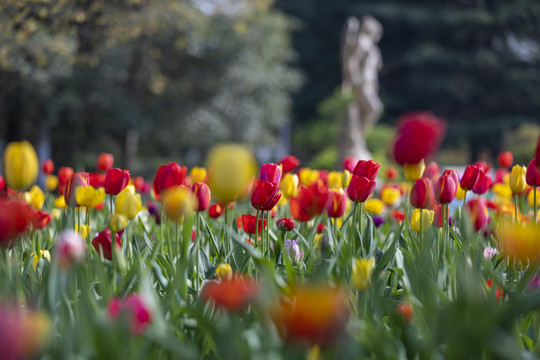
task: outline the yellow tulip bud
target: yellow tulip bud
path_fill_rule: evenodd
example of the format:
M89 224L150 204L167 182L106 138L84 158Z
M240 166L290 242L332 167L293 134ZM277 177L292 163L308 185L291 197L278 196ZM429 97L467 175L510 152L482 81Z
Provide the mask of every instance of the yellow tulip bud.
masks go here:
M53 191L57 188L59 181L57 176L53 175L47 175L45 178L45 188L49 191Z
M105 198L105 190L101 187L97 189L90 185L83 187L77 187L75 190L75 197L76 201L79 206L94 207L102 203Z
M361 291L366 290L369 286L371 282L371 276L374 268L375 262L375 258L365 259L357 259L353 259L352 280L354 287Z
M512 169L509 179L509 185L511 189L514 194L518 194L522 192L525 188L527 184L526 183L526 177L527 167L520 165L515 165Z
M535 207L534 206L534 189L532 189L528 192L527 197L528 203L531 208ZM537 190L536 199L536 207L540 207L540 192L538 191Z
M56 208L54 208L53 210L52 208L51 214L53 218L58 220L59 219L60 219L62 212L60 209Z
M75 232L81 236L81 238L86 239L91 229L91 227L84 224L81 224L80 230L79 232L79 228L78 224L75 224Z
M425 169L425 163L423 158L419 163L413 164L404 164L404 174L406 179L410 181L413 181L417 180L421 178Z
M342 185L344 188L348 187L352 178L352 174L347 170L344 170L343 175L342 181Z
M463 200L465 195L465 190L462 189L459 183L458 184L456 195L456 198L459 200Z
M328 174L328 185L329 189L338 191L342 188L343 178L343 173L334 171L330 171Z
M432 223L434 219L434 212L433 210L423 209L415 209L413 212L411 222L411 228L413 231L420 232L420 224L421 220L420 218L420 214L422 214L422 230L425 231Z
M236 144L224 144L216 147L208 154L207 166L210 170L209 179L209 184L213 197L214 195L223 202L230 202L238 200L247 195L250 183L256 174L256 162L252 153L246 147Z
M51 261L50 252L47 250L41 250L40 252L40 256L38 257L35 252L31 252L33 253L29 256L33 257L32 264L35 271L36 269L40 258L46 258L49 262Z
M116 200L116 213L126 216L130 220L134 219L139 212L142 208L142 202L140 194L136 193L135 189L133 185L129 185L117 195Z
M321 249L322 244L323 234L321 233L316 233L314 237L314 242L316 245L314 246L318 249Z
M228 264L219 264L216 269L216 275L221 279L228 279L228 280L232 279L233 273L231 266Z
M501 183L497 183L492 186L491 190L497 195L502 198L507 199L511 198L513 193L509 185Z
M33 209L39 210L42 208L45 198L43 191L36 185L34 185L30 190L30 191L24 193L24 199L26 203L30 205Z
M382 190L381 195L381 199L384 204L388 206L392 206L398 201L401 196L401 191L398 189L391 187L387 186Z
M370 198L364 202L364 208L365 210L378 215L382 214L384 210L384 204L381 200L374 198Z
M54 202L54 206L58 208L67 209L68 207L66 203L63 195L60 195L60 196L56 198Z
M193 167L191 171L190 172L190 176L192 183L199 182L204 182L204 181L206 178L207 172L205 168L199 167Z
M114 232L118 232L122 230L127 227L128 223L128 219L123 215L119 214L115 214L110 217L108 224L108 227Z
M288 198L296 196L298 192L299 183L299 179L297 175L295 174L288 173L283 176L283 177L280 184L280 189L284 197Z
M308 168L301 168L298 174L299 178L301 184L305 186L309 186L313 184L318 180L319 176L319 171Z
M26 189L36 182L39 170L39 164L37 155L32 145L26 141L14 142L8 144L4 152L4 177L6 182L9 187L18 190Z
M182 186L175 186L166 190L163 194L162 199L163 209L168 218L175 220L178 220L184 216L184 214L192 211L193 207L192 205L195 200L192 193L186 188Z

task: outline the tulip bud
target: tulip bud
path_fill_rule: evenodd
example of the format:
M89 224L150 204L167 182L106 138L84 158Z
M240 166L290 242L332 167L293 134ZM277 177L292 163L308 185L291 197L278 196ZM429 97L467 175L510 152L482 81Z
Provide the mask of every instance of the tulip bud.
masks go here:
M211 196L210 188L206 183L200 182L196 182L192 185L191 189L197 200L194 204L195 206L194 210L199 212L204 211L208 208Z
M254 184L252 193L251 198L251 203L254 208L258 210L269 211L275 206L281 197L281 193L279 191L279 187L277 184L267 181L257 179Z
M342 174L343 174L342 179L342 184L341 184L343 188L344 188L348 187L352 178L352 173L347 170L344 170Z
M221 279L224 280L231 280L233 276L233 272L231 266L227 264L222 263L217 266L216 271L216 276Z
M136 294L132 294L124 299L113 298L109 301L107 312L110 319L114 320L122 316L122 314L128 318L130 332L135 335L141 335L148 327L152 322L152 314L149 307L146 303L141 295Z
M323 213L326 205L328 194L328 188L319 180L310 187L301 186L299 190L298 195L289 199L290 203L290 209L293 219L305 222Z
M58 171L58 181L59 179L58 191L59 195L64 195L65 189L66 186L71 176L74 172L72 168L70 167L61 167Z
M115 209L116 213L126 216L128 219L133 220L142 208L142 203L140 195L136 193L134 187L131 185L129 185L117 195L116 200L116 204Z
M382 202L388 206L392 206L398 201L399 201L401 195L401 191L395 187L387 186L382 189L381 194L381 198Z
M168 218L175 220L179 220L183 217L185 213L191 212L193 208L193 204L196 200L193 198L193 194L186 187L182 186L175 186L170 188L163 192L162 199L163 209Z
M343 178L343 173L334 171L332 171L328 173L328 177L327 181L329 189L337 191L338 190L342 188Z
M281 167L278 165L273 163L269 163L267 164L263 164L260 169L259 175L259 179L261 180L270 182L278 186L281 180Z
M433 161L426 167L423 173L422 177L424 177L428 178L434 183L437 181L440 175L440 170L439 165L435 162Z
M295 226L295 222L290 218L282 218L276 221L276 223L277 228L281 231L291 231L293 230Z
M220 217L224 212L224 206L220 204L214 204L210 206L208 210L209 217L215 219Z
M89 185L88 186L76 188L75 193L75 200L79 206L92 207L96 207L104 201L105 197L105 192L103 188L95 189L93 186Z
M59 267L65 269L69 268L72 264L80 262L84 259L86 248L85 244L83 240L77 233L72 230L65 230L61 232L56 241L55 248L55 256L58 260Z
M26 189L35 183L38 175L39 167L37 155L32 145L26 141L21 142L12 142L7 145L4 151L4 172L5 180L8 186L13 189L20 190Z
M106 171L113 166L114 162L114 158L112 154L108 153L102 153L98 156L97 161L97 167L98 171L104 172Z
M66 203L69 207L74 207L78 206L76 199L76 189L80 187L84 187L88 186L88 182L89 178L88 173L84 172L78 172L72 174L67 182L65 190L64 198Z
M525 188L527 184L526 179L527 167L519 165L515 165L512 169L509 180L509 185L511 189L514 194L518 194L522 192Z
M104 183L105 193L111 195L116 195L120 193L129 184L130 176L130 170L123 170L116 168L108 168L107 171Z
M464 190L468 191L469 190L473 190L477 182L484 172L478 165L474 164L472 165L468 165L465 170L463 175L460 181L460 187Z
M425 231L433 222L435 214L433 210L423 209L416 208L413 212L411 220L411 229L416 232ZM422 226L420 226L420 222L422 222ZM422 219L419 217L422 216Z
M353 171L354 175L360 176L364 176L370 180L375 180L378 173L380 169L381 165L372 160L360 160L357 164Z
M500 167L503 168L508 168L512 166L513 160L513 156L512 152L508 151L504 151L504 152L499 153L498 158L498 162Z
M299 183L299 179L297 175L295 174L294 174L289 173L285 174L280 184L280 189L284 197L289 198L297 195L298 191Z
M384 204L381 200L374 198L372 198L365 201L364 206L365 210L374 214L380 215L383 213L384 209Z
M31 206L33 208L37 210L40 210L44 204L45 198L43 191L37 185L33 185L30 191L24 193L24 198L25 202Z
M290 172L300 165L300 161L294 156L290 155L283 158L279 161L279 164L282 168L283 175Z
M436 182L434 192L435 200L441 204L447 204L451 202L454 198L457 192L459 180L457 174L455 170L445 170L442 175Z
M353 173L356 166L358 162L358 160L353 157L345 157L343 161L343 170L346 170L350 172L351 173Z
M302 260L304 256L304 253L300 248L297 241L295 240L290 240L288 239L284 241L284 252L289 257L291 261L294 266L298 265Z
M306 186L310 186L317 182L319 178L319 171L308 168L302 168L298 170L298 175L300 182L300 184Z
M37 256L35 252L34 252L29 256L32 257L32 265L34 270L36 270L40 259L42 258L47 259L50 264L51 259L49 250L41 250L40 252L40 256Z
M166 165L162 165L157 171L154 179L153 188L157 199L159 199L161 192L175 186L181 185L183 184L187 174L187 168L176 163L173 162Z
M118 232L126 228L128 224L128 219L123 215L119 214L115 214L110 217L110 218L108 222L108 227L114 232Z
M112 240L111 238L112 234L110 228L106 228L102 231L92 240L92 244L98 253L99 254L103 253L103 258L112 261ZM122 245L119 234L115 232L115 244L119 249Z
M534 158L529 164L527 168L526 177L526 181L529 186L535 187L540 186L540 170L537 169L536 158Z
M329 217L334 218L341 218L345 213L347 201L347 198L343 190L340 187L339 191L331 190L328 193L328 197L327 202L325 207L327 211Z
M45 188L49 191L53 191L58 187L59 181L56 175L47 175L45 178Z
M207 170L205 168L199 167L193 167L191 171L190 172L190 176L191 180L193 183L200 182L204 182L206 179L207 174Z
M43 161L42 166L42 172L47 175L49 175L53 174L54 170L54 164L52 160L50 159L46 159L48 160Z
M387 181L393 181L397 179L399 175L397 170L394 167L390 166L386 168L385 173L385 177Z
M425 163L423 158L420 162L413 164L409 164L405 163L403 166L404 170L404 174L405 178L409 181L413 181L417 180L421 178L424 172L425 168Z
M416 180L410 194L410 201L414 208L426 208L430 207L433 200L433 187L430 179L425 178L421 178Z
M242 215L241 219L242 227L245 232L249 234L257 234L255 233L261 234L264 229L266 229L267 223L266 219L259 218L257 229L256 228L256 216L250 215Z
M470 219L476 231L482 230L488 223L489 218L488 215L488 210L486 202L483 198L479 197L467 202L467 209L470 215Z
M483 173L479 178L476 184L473 189L473 193L480 195L485 194L490 188L492 184L492 180L491 176L487 173Z
M360 177L354 174L347 189L347 193L351 201L358 202L365 202L368 197L373 193L376 185L375 181L369 179L365 177Z
M371 283L371 275L373 271L375 263L375 258L370 258L368 259L353 259L353 266L351 279L355 288L361 291L363 291L367 289Z

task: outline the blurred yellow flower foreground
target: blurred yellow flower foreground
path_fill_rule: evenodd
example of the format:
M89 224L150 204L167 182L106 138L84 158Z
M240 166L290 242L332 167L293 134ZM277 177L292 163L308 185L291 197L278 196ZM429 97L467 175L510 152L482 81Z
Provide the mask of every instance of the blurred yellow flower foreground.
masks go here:
M538 263L540 262L540 227L533 224L521 225L519 224L507 223L502 225L499 238L500 245L503 252L511 259L525 263L531 262Z

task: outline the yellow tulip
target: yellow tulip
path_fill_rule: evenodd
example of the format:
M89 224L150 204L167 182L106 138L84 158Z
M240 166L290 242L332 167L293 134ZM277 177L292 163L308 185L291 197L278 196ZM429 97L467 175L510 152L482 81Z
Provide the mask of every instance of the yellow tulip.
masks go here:
M410 181L414 181L420 179L425 169L425 163L423 158L419 163L413 164L404 164L404 174L406 179Z
M534 207L534 191L532 190L530 190L527 195L527 198L529 206L532 208ZM536 200L536 207L540 207L540 192L537 191Z
M7 184L10 187L17 190L22 190L28 188L36 182L39 170L39 164L37 155L32 145L26 141L14 142L8 144L4 152L4 177Z
M105 190L101 187L97 189L90 185L83 187L77 187L75 190L75 200L79 206L94 207L102 203L105 198Z
M191 171L190 172L190 176L192 183L199 182L204 182L205 179L207 174L207 170L205 168L199 167L193 167Z
M374 198L373 198L366 200L364 203L364 208L365 210L378 215L382 214L384 210L384 204L381 200Z
M129 185L117 195L116 200L116 213L126 216L130 220L134 219L139 212L142 208L142 202L140 194L136 193L135 189L133 185Z
M308 168L301 168L298 174L299 178L301 184L305 186L309 186L315 183L319 178L319 171Z
M322 244L323 234L321 233L316 233L314 237L314 242L316 245L314 246L318 249L321 249Z
M329 189L338 191L338 190L342 188L343 178L343 173L335 171L330 171L328 174L328 185Z
M35 252L31 252L33 253L29 256L33 257L32 264L35 271L36 269L40 258L46 258L49 262L51 261L50 252L47 250L41 250L40 252L40 256L38 257Z
M384 204L388 206L393 206L399 199L401 195L401 191L398 189L391 187L386 186L382 191L381 194L381 199Z
M75 232L81 236L81 238L86 239L91 229L91 227L84 224L81 224L80 233L79 230L78 224L75 224Z
M223 202L230 202L238 200L247 195L251 181L256 174L256 164L254 156L248 149L241 145L235 144L223 144L216 147L209 153L206 166L210 169L209 184L213 197L214 195Z
M60 196L56 198L54 202L54 206L58 208L67 209L68 207L66 203L63 195L60 195Z
M36 185L34 185L30 190L30 191L24 193L24 198L25 202L29 204L33 209L39 210L42 208L45 198L43 191Z
M342 185L344 188L348 187L352 178L352 174L347 170L344 170L343 175L342 181Z
M371 276L374 268L375 262L375 258L365 259L357 259L353 259L352 280L353 284L355 288L361 291L366 290L369 286L371 282Z
M228 280L232 279L233 273L231 266L228 264L219 264L216 269L216 275L221 279L228 279Z
M123 215L119 214L115 214L110 217L108 224L108 227L114 232L118 232L122 230L127 227L128 223L128 219Z
M280 183L280 189L283 195L283 197L288 198L296 196L298 194L299 184L299 179L297 175L295 174L288 173L283 176L283 177Z
M54 191L57 187L59 183L58 177L54 175L47 175L45 178L45 188L49 191Z
M512 169L509 180L509 185L511 189L514 194L518 194L522 192L525 188L527 184L526 183L526 177L527 167L519 165L515 165Z
M459 183L458 184L456 195L456 198L459 200L463 200L465 195L465 190L462 189Z
M62 213L60 209L56 208L54 208L53 210L52 208L51 214L53 218L58 220L59 219L60 219Z
M422 214L422 230L425 231L432 223L434 219L434 212L433 210L423 209L415 209L413 212L411 222L411 228L413 231L420 232L420 214Z
M532 224L522 226L519 223L509 222L502 225L499 240L501 248L506 255L512 259L519 260L526 264L530 261L537 263L540 261L540 228Z
M181 219L185 213L191 212L193 208L192 204L195 200L191 191L185 187L181 186L175 186L168 189L164 192L161 200L163 205L163 210L168 218L172 219L177 220Z
M512 196L513 192L509 185L501 183L497 183L492 186L491 190L497 195L502 198L506 199L510 199Z

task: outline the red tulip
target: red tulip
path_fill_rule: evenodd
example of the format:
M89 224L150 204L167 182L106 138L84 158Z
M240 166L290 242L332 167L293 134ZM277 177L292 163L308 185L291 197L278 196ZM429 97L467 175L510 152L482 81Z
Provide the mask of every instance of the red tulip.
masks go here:
M214 219L218 218L223 214L225 209L224 206L224 205L217 203L219 204L214 204L209 207L208 211L209 217Z
M442 119L438 118L429 112L413 112L402 115L398 122L396 140L394 145L393 154L396 161L399 165L408 164L415 164L419 162L435 151L442 139L446 130L446 124Z
M106 171L113 166L114 162L114 158L112 154L108 153L102 153L98 156L97 161L97 167L98 171L104 172Z
M345 213L347 200L345 193L340 189L339 191L331 190L328 193L328 197L326 205L326 209L329 217L334 218L338 218L342 217Z
M323 232L325 229L325 224L323 223L319 223L317 226L316 230L318 234L324 233Z
M283 158L278 163L282 166L282 170L284 174L292 171L300 165L300 161L294 156L290 155Z
M68 181L66 185L65 192L64 196L66 205L70 207L74 207L78 206L75 199L75 192L78 187L84 187L88 186L89 177L88 173L84 172L78 172L72 174Z
M44 211L39 210L35 210L34 213L34 220L33 224L36 229L42 229L46 227L50 222L52 218L52 216L48 213Z
M206 282L201 291L201 297L204 302L213 302L217 306L228 311L234 312L243 310L256 299L260 291L260 288L254 280L248 278L244 279L239 277L234 277L231 279L223 279L221 282L213 281Z
M109 168L106 175L104 185L105 193L111 195L117 195L129 184L130 176L130 170L123 170L116 168Z
M416 180L411 190L410 197L410 201L413 206L414 207L419 209L430 208L433 200L433 188L431 180L425 178L421 178Z
M52 160L50 159L46 159L42 164L42 171L43 173L48 175L53 174L54 170L54 164Z
M319 175L318 179L320 179L326 187L328 184L328 177L329 171L325 170L318 170Z
M153 188L157 199L159 199L159 195L162 191L167 189L173 186L182 185L186 179L187 173L187 169L185 166L181 166L177 163L173 162L166 165L163 165L158 169L154 179Z
M151 323L152 321L152 315L148 307L141 296L136 294L132 294L125 298L126 299L112 298L109 302L107 311L110 319L115 320L123 314L127 316L131 333L138 335L142 334Z
M58 172L58 178L59 182L58 189L59 194L62 195L64 194L66 185L69 179L74 172L74 170L70 167L61 167Z
M435 199L438 203L443 204L447 204L451 202L454 198L456 194L458 187L458 178L457 174L455 170L445 170L442 175L436 182L434 191Z
M540 186L540 171L537 167L537 165L536 158L534 158L529 164L527 168L526 177L526 181L528 185L533 187Z
M255 226L256 222L256 216L252 215L242 215L241 218L241 225L244 231L249 234L254 234L259 233L260 235L265 228L266 230L267 223L266 219L259 218L258 227L258 231Z
M88 184L94 187L95 188L104 187L105 183L106 174L95 172L91 173L89 173L89 177Z
M347 193L351 201L358 202L364 202L374 191L376 185L375 181L371 180L366 177L362 176L353 175L350 183L347 189Z
M506 168L500 168L495 171L495 178L494 183L504 183L504 180L507 174L508 176L509 172Z
M328 188L319 180L309 187L304 186L300 186L297 196L290 198L290 209L293 219L305 222L323 213L327 201L328 193Z
M290 218L282 218L278 220L277 219L276 224L278 230L283 231L291 231L293 230L295 226L295 222Z
M432 225L441 228L444 222L443 213L442 209L443 209L442 205L438 204L435 204L434 209L434 219Z
M423 174L422 177L425 177L429 179L434 183L437 181L440 175L440 170L439 165L435 162L431 162L425 169ZM457 173L456 176L457 178Z
M468 165L465 170L463 175L460 181L460 185L463 190L473 190L480 176L483 174L484 170L479 167L478 165L474 164L472 165Z
M405 220L405 212L401 210L393 210L391 213L392 218L397 222L401 223L402 222Z
M353 157L345 157L343 161L343 170L347 170L351 173L353 173L356 166L358 162L358 160Z
M199 212L204 211L208 208L211 196L210 188L206 183L200 182L196 182L191 186L191 190L197 199L197 205L195 211Z
M539 137L535 153L535 158L539 158L540 160L540 135ZM540 170L540 163L536 163L538 169Z
M479 178L474 188L473 187L473 192L476 194L481 195L487 192L491 186L492 182L492 180L491 176L487 173L483 173Z
M98 253L103 252L103 257L108 260L112 260L112 249L111 230L108 228L104 228L106 229L101 232L92 240L92 244ZM123 246L120 240L120 235L117 231L115 234L115 242L117 247L120 248Z
M360 160L357 164L354 169L353 174L360 177L365 177L370 180L375 180L376 177L380 169L381 165L372 160Z
M254 208L258 210L268 211L272 209L277 203L281 197L281 193L279 191L279 184L275 184L271 182L257 179L254 184L251 197L251 203Z
M504 151L504 152L499 153L498 158L498 162L500 167L503 168L508 168L512 166L513 162L513 156L512 152L508 151Z
M0 192L3 192L6 188L6 184L4 179L2 175L0 175Z
M397 179L399 174L398 173L398 172L394 167L390 166L386 169L385 174L385 176L388 181L393 181Z
M13 239L28 229L33 224L35 217L32 211L26 203L14 200L8 200L0 198L0 246L4 246L9 244L9 241Z
M259 175L259 179L265 181L272 183L278 186L281 180L281 168L279 165L272 163L266 163L268 164L263 164L260 169Z
M471 221L474 226L476 231L482 230L488 223L489 218L488 215L488 210L486 202L483 198L479 197L467 202L466 206L469 213Z

